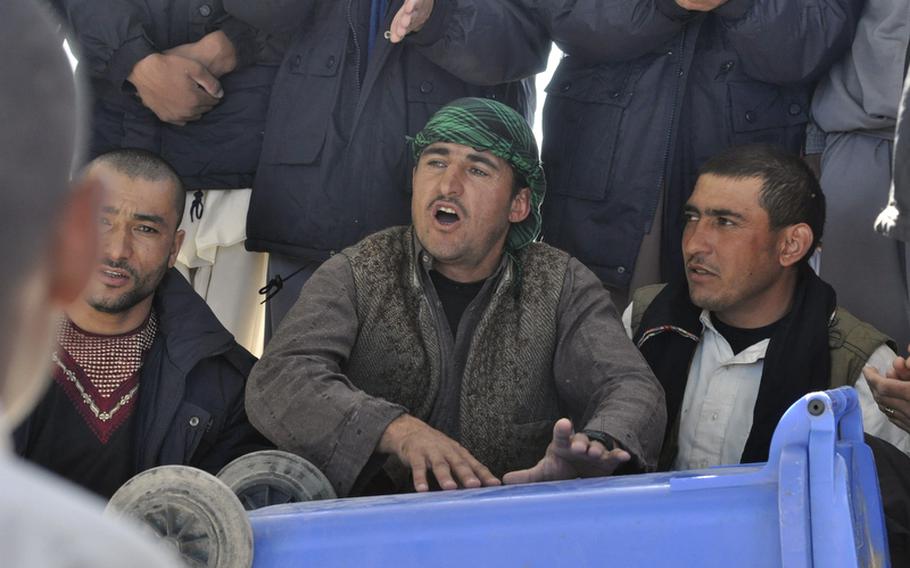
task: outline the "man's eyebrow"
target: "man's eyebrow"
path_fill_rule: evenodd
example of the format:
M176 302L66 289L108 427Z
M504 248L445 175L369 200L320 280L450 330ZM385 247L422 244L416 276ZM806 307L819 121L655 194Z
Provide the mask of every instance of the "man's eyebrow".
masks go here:
M487 155L478 153L470 153L467 155L467 159L473 162L485 164L491 168L495 171L499 171L500 169L498 165L491 159Z
M422 151L422 155L426 155L428 154L435 155L448 156L450 153L449 149L441 146L431 146Z
M162 225L166 224L164 218L158 215L141 213L137 213L132 216L134 220L143 221Z
M134 213L131 218L134 220L163 225L167 224L162 216L148 213ZM102 206L101 209L102 213L113 214L118 214L121 212L117 207L109 206Z
M709 216L718 217L729 217L739 219L746 219L742 214L729 209L721 208L709 208L705 210L704 214Z

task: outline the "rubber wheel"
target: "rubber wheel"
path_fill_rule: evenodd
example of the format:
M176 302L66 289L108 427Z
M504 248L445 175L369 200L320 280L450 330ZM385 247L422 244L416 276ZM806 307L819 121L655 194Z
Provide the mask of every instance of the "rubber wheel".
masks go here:
M218 478L234 491L247 511L273 505L335 498L336 495L329 481L321 471L304 458L294 454L277 450L265 450L248 454L236 459L224 467L218 474Z
M120 514L135 518L148 527L161 540L174 548L189 567L224 568L248 568L252 565L253 551L252 529L243 507L234 492L216 477L201 470L186 466L173 465L157 467L143 472L128 480L111 498L106 509L106 514Z

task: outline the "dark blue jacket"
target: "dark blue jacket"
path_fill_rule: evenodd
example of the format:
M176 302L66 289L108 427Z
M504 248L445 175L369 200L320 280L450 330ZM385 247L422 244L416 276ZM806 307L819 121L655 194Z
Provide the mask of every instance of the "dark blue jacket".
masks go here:
M390 0L375 49L368 51L370 0L297 1L279 0L224 0L230 11L265 32L293 30L295 34L274 83L262 155L255 181L247 228L247 248L319 261L383 227L408 223L410 216L410 179L413 166L405 139L420 130L432 114L448 101L465 96L481 96L500 99L530 117L534 107L532 87L519 81L544 68L550 44L540 26L510 1L472 0L438 0L425 27L397 45L381 38L403 1Z
M141 371L136 419L135 464L138 472L160 465L182 464L194 466L214 474L233 459L249 452L271 447L266 439L250 425L245 411L244 394L246 379L256 359L235 342L204 302L177 271L172 269L165 276L156 293L154 304L159 324L158 334L146 358ZM24 454L29 436L30 417L14 433L17 454Z
M50 0L66 22L70 41L79 60L78 72L87 78L91 88L91 123L90 158L106 151L124 147L142 148L160 155L178 171L188 189L230 189L251 187L260 150L270 90L280 59L263 48L265 43L252 28L229 15L219 0ZM221 29L232 41L238 56L238 69L219 78L225 93L221 102L199 120L178 126L162 123L139 99L127 78L135 64L147 55L198 40L208 33Z
M577 256L608 285L627 289L643 236L650 228L662 189L665 193L662 256L665 281L680 267L681 208L693 188L698 168L710 157L728 146L756 141L779 144L796 153L801 152L813 83L850 45L863 0L731 0L708 14L681 9L674 0L626 0L618 3L589 0L557 0L526 3L565 54L548 87L544 117L543 161L548 178L548 194L543 206L544 240Z

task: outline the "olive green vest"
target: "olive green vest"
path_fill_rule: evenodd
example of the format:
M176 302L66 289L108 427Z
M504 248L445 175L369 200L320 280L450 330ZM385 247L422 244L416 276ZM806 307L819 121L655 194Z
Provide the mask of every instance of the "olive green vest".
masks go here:
M838 307L829 325L829 345L831 361L830 374L830 388L845 386L853 386L872 354L880 345L887 344L894 350L894 342L870 325L857 319L845 309ZM643 286L634 292L632 302L631 328L634 336L637 332L645 311L666 284ZM678 439L680 416L667 417L671 425L659 457L659 470L671 470L678 450Z
M509 470L530 467L542 457L551 438L553 422L560 416L552 369L557 333L557 310L569 257L565 252L535 242L516 254L524 275L517 295L514 261L507 266L475 330L462 378L459 415L461 443L497 476ZM426 421L440 389L441 360L439 329L447 329L447 322L438 320L423 290L411 228L397 227L377 233L341 253L350 260L356 289L356 307L360 330L343 372L358 389L406 407L411 415Z
M835 388L841 386L852 386L856 381L874 351L884 343L894 349L894 342L872 326L858 319L843 308L838 307L829 325L829 343L831 362L830 387ZM631 325L634 336L646 310L665 284L659 284L642 287L634 292Z

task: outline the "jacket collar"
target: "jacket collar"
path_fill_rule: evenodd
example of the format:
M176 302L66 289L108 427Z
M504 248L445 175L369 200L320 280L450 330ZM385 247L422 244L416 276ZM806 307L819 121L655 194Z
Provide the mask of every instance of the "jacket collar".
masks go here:
M234 338L224 327L203 300L176 269L171 268L166 274L156 290L154 301L154 307L159 319L159 335L163 338L169 360L184 374L188 373L200 360L226 351L234 347Z

